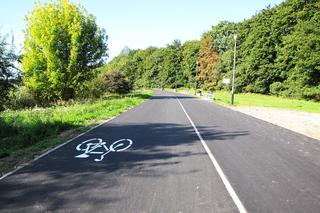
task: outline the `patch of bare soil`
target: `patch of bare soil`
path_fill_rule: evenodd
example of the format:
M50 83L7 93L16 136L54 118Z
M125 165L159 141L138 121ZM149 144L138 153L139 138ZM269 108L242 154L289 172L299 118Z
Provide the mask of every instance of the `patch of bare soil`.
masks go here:
M242 106L240 107L229 107L232 109L252 116L266 121L271 123L291 130L319 140L320 140L320 113L314 113L294 111L280 109L261 107L246 107Z

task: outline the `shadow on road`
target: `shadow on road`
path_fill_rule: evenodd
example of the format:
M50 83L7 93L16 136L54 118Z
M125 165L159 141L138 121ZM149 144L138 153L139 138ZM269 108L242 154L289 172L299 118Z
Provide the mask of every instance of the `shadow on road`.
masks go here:
M186 171L180 171L178 166L191 157L198 158L207 154L199 148L193 148L201 145L192 127L170 123L156 123L117 125L112 122L99 127L37 161L21 170L14 175L6 178L0 182L0 206L3 211L50 211L60 209L74 211L81 209L87 211L95 211L90 208L98 208L125 199L131 195L124 193L116 193L128 181L128 177L133 177L141 181L151 178L160 179L172 175L178 176L198 172L197 168L191 168ZM122 138L129 138L133 140L133 145L128 149L122 152L108 154L102 162L95 162L93 157L82 159L73 158L79 153L75 148L79 143L92 138L100 138L111 143ZM206 139L219 141L228 140L247 135L247 131L234 132L212 131L212 127L200 127L199 130L206 135ZM156 96L152 98L174 98L165 96L158 97Z
M157 96L159 95L155 95L150 99L177 99L175 98L184 99L194 99L197 97L189 96L178 95L176 96L165 95Z

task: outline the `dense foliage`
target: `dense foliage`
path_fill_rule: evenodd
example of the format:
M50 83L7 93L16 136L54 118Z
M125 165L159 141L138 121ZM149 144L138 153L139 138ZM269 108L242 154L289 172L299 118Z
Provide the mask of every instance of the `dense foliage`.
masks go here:
M214 40L213 39L210 35L206 34L205 34L202 39L199 54L199 66L198 79L203 82L203 86L205 90L214 90L214 89L217 85L219 79L219 75L216 73L216 69L214 69L214 65L218 62L219 58L217 53L213 45L212 44Z
M320 0L288 0L275 7L267 7L249 19L238 23L224 21L213 27L208 31L204 33L200 41L188 41L182 44L177 40L163 48L148 48L144 50L131 50L127 48L104 68L105 71L116 69L125 72L136 87L154 87L159 86L172 87L194 87L196 83L207 90L223 89L222 78L231 78L232 72L234 47L234 33L238 34L237 47L236 91L278 95L290 97L320 100Z
M183 43L176 39L165 47L152 47L134 50L125 47L117 57L113 58L107 65L100 67L107 55L107 37L103 29L98 27L93 16L89 14L79 5L73 4L66 0L62 0L58 2L36 3L34 9L26 18L25 38L23 56L21 63L23 84L19 87L13 87L20 77L15 67L20 61L4 37L0 35L0 110L4 107L15 109L44 105L60 100L98 98L108 91L114 90L106 85L105 78L106 74L117 69L125 74L125 81L134 88L175 87L201 88L207 90L218 90L226 87L222 82L223 78L232 78L232 74L234 50L234 34L237 34L236 92L257 93L316 100L320 101L320 0L287 0L275 7L267 7L249 19L237 23L222 21L203 34L200 40L187 41Z
M97 26L94 17L86 12L82 7L71 3L67 0L62 0L57 3L52 1L48 3L36 3L34 10L26 18L27 28L25 32L24 51L24 56L22 60L22 65L25 85L36 95L38 99L48 101L60 99L67 100L75 97L76 90L81 87L83 82L95 76L94 68L102 64L103 59L106 55L107 47L106 42L107 38L104 31Z
M13 46L12 44L11 47L10 47L7 41L6 36L2 36L0 33L0 112L3 108L3 104L7 101L9 90L14 86L15 80L16 82L18 77L19 78L17 69L15 66L15 62L18 58L18 57L15 53Z
M237 32L239 36L237 52L237 78L236 80L237 90L241 92L248 92L279 95L291 97L320 100L320 14L320 2L315 0L288 0L273 8L268 7L248 20L238 23L220 23L220 25L213 27L210 32L213 36L214 40L220 40L224 37L229 38L229 43L227 48L220 49L215 43L228 43L228 42L213 42L220 57L220 61L215 66L217 73L222 76L231 77L233 48L232 47L233 40L230 34Z
M132 87L125 74L118 71L112 71L107 73L106 73L104 77L104 81L105 87L107 92L111 93L124 94L129 93L132 88Z

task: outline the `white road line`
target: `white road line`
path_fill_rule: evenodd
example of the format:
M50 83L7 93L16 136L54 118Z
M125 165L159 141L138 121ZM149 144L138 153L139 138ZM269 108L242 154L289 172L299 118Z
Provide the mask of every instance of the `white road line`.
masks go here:
M247 212L244 206L237 195L234 190L220 166L212 153L208 147L206 143L203 139L201 135L195 125L186 111L184 107L180 101L179 98L175 97L178 101L186 116L193 127L203 146L212 162L215 168L223 182L226 188L234 202L238 209L240 213L247 213Z

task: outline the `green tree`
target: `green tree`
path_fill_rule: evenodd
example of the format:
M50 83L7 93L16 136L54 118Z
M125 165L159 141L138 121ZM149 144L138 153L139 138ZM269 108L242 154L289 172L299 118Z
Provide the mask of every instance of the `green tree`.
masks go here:
M219 59L213 68L216 74L218 82L215 87L219 89L225 87L222 83L222 78L227 78L232 79L233 60L234 34L239 34L239 24L227 21L221 21L217 26L213 26L211 30L207 32L213 40L212 45L214 49L219 55Z
M182 48L180 40L174 40L172 44L168 45L167 46L163 51L164 57L163 65L161 70L160 71L159 76L163 86L169 87L172 88L178 87L184 85L183 79L183 75L181 67L181 50Z
M277 12L279 16L284 16L283 19L287 20L291 20L290 24L285 31L286 32L282 39L281 45L277 48L278 52L278 57L276 63L276 68L282 71L283 79L274 83L273 87L277 86L280 93L278 94L292 97L305 98L309 99L320 100L320 37L320 1L313 1L291 0L283 3L282 7L279 7Z
M95 73L93 68L95 68L103 63L103 58L107 56L107 37L104 30L100 29L97 25L94 17L86 12L81 6L70 3L68 0L62 0L58 3L52 2L43 4L39 2L35 4L35 8L26 18L27 28L25 32L24 51L24 56L22 60L22 65L25 85L31 89L36 94L39 99L48 100L62 99L66 100L74 97L76 93L77 88L81 87L83 82L94 77Z
M13 45L12 44L10 48L5 35L3 37L0 33L0 110L3 110L3 105L6 100L7 100L7 96L9 91L13 86L14 81L19 77L19 72L15 65L15 61L16 63L18 59L18 57L15 53Z
M213 41L213 44L212 42L213 47L217 52L220 55L229 50L232 49L233 45L233 35L237 33L238 33L238 25L232 22L226 21L222 21L218 23L218 25L212 27L212 29L207 33L212 37Z
M164 82L161 81L160 77L160 73L164 72L163 71L163 66L165 55L165 48L157 48L146 60L146 71L144 75L144 80L146 83L146 87L152 88L157 87L164 86Z
M144 77L146 74L147 59L149 58L156 49L155 47L149 47L143 50L138 50L133 57L133 63L135 64L134 77L134 86L138 88L144 87L147 86L146 77Z
M320 100L320 30L320 6L318 11L314 17L307 21L300 22L296 25L293 33L289 36L284 39L284 46L281 52L280 52L282 59L286 62L290 61L292 67L288 72L288 77L284 83L285 88L288 90L287 95L295 97L306 98Z
M135 52L135 50L132 50L127 47L126 47L122 50L121 50L120 54L115 57L104 66L101 68L100 69L102 73L104 73L109 72L115 70L126 70L127 65L129 61L129 60L132 56ZM131 57L129 57L129 53L130 55Z
M197 40L194 40L190 41L186 41L182 46L182 59L181 64L183 72L183 81L185 82L185 86L190 87L194 87L196 83L196 82L197 62L199 54L200 46L200 42Z
M272 83L273 82L278 79L279 75L274 67L274 63L276 59L276 43L273 36L273 29L272 27L274 10L268 8L256 15L249 20L244 22L240 27L240 35L238 49L238 61L241 62L237 67L237 88L246 92L252 92L265 94L269 93L269 88Z

